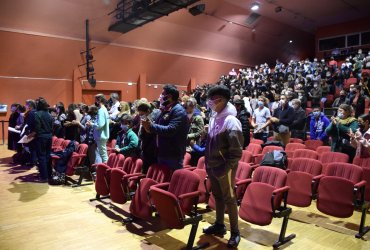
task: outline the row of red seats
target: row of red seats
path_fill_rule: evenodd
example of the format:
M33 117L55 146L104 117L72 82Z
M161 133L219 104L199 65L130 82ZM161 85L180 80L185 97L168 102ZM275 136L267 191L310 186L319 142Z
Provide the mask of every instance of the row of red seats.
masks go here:
M70 158L67 163L66 176L68 176L72 183L73 183L72 187L81 186L83 178L85 174L90 173L89 168L85 164L85 159L87 155L88 145L86 144L75 142L76 146L76 151L72 153ZM69 145L71 141L60 138L53 136L52 139L52 152L63 151ZM51 164L53 168L60 157L55 155L51 155ZM73 180L71 177L76 174L80 175L79 176L78 180ZM67 177L66 180L67 183Z

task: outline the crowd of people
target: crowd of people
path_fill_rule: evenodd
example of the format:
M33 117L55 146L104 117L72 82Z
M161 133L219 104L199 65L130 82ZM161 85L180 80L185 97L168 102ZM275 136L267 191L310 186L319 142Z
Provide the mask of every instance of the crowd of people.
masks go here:
M360 50L356 57L348 58L340 66L332 57L330 61L314 60L291 61L286 65L279 61L271 68L265 63L255 67L237 70L233 69L227 75L221 76L217 83L198 86L190 93L180 94L175 85L165 85L159 99L151 102L144 98L131 103L120 100L118 93L112 93L108 101L103 94L95 95L95 104L69 104L67 109L62 101L50 106L42 96L36 100L27 100L24 106L20 104L12 104L9 125L8 149L17 151L21 155L28 153L27 165L37 165L40 173L40 182L64 183L64 169L51 169L50 162L52 136L88 144L88 155L84 164L89 165L107 162L108 158L107 143L116 139L116 143L111 152L127 156L140 157L143 161L142 170L144 174L153 163L161 163L174 170L182 168L185 153L191 153L191 164L195 165L200 157L205 156L207 173L210 179L216 203L216 223L203 231L208 234L222 233L226 231L224 224L224 209L228 209L231 227L231 236L228 246L237 246L240 240L238 225L237 203L233 191L234 182L237 166L243 150L250 143L251 137L265 141L271 135L285 146L291 137L303 139L321 140L335 151L348 154L351 161L356 154L362 157L369 157L370 144L369 115L365 113L365 100L369 98L369 75L364 70L370 60L370 51L367 57ZM329 117L324 114L323 108L336 108L336 113ZM347 91L344 84L349 77L357 79ZM26 144L17 143L25 134L29 140ZM339 95L331 104L327 95L337 95L339 90Z

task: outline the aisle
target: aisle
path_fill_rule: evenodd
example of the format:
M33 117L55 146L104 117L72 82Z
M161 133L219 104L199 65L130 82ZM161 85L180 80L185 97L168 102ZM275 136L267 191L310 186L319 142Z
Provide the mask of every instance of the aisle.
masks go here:
M180 249L185 246L190 230L189 226L182 230L166 230L157 217L151 222L141 222L127 226L113 220L127 216L129 204L116 206L110 209L109 200L104 203L95 202L91 203L87 200L95 196L94 185L77 188L72 188L68 186L54 186L32 182L37 172L35 168L8 165L12 152L8 151L5 146L0 146L0 249L125 249ZM355 239L354 235L360 216L357 211L352 218L343 220L325 216L319 213L313 205L308 209L293 208L292 220L289 221L287 233L296 233L298 237L282 249L370 249L370 234L366 235L364 240ZM277 238L282 220L276 218L270 226L262 227L248 224L240 220L240 226L242 238L239 249L272 249L271 245ZM214 219L214 212L204 214L204 221L200 224L195 241L207 241L211 243L210 249L225 249L226 244L229 234L222 238L201 235L202 228L208 226ZM315 224L298 222L298 220L306 222L314 220ZM367 225L370 225L370 216L368 216Z

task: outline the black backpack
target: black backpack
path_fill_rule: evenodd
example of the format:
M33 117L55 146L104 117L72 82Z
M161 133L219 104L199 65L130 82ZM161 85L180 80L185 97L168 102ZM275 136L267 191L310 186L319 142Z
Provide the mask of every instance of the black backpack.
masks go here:
M260 164L260 166L271 166L279 168L284 170L287 169L288 161L287 156L285 152L280 150L274 150L271 152L269 152L265 154Z

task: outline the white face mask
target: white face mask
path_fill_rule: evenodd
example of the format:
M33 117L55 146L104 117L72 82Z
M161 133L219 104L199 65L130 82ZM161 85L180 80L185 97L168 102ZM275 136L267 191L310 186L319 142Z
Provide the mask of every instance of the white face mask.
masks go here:
M191 114L187 114L188 119L191 119L193 115L193 113L189 113Z
M280 104L283 105L285 105L286 101L287 100L280 100Z
M209 100L207 104L210 109L214 111L215 111L215 109L217 105L214 101L215 100Z
M339 119L343 119L344 118L344 114L342 112L338 112L338 117Z

